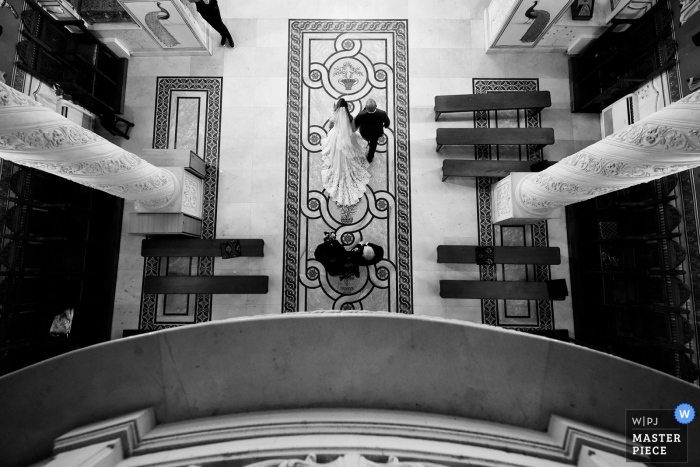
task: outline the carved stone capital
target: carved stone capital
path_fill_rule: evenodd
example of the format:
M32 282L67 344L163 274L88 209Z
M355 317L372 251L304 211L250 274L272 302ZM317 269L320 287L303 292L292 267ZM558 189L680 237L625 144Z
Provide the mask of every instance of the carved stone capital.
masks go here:
M544 219L559 218L562 212L554 210L557 206L551 201L532 196L526 193L524 198L522 185L526 185L539 174L533 173L512 173L492 186L492 219L494 224L501 225L518 225L536 223Z
M135 202L135 209L137 212L160 213L183 213L196 218L201 218L203 203L203 184L202 180L186 171L181 167L162 167L159 169L171 175L174 184L172 194L151 199L145 200L140 200Z

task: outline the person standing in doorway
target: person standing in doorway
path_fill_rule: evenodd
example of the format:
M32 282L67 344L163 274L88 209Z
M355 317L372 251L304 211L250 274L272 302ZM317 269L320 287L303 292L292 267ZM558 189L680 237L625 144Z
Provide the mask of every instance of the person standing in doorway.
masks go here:
M231 48L234 48L234 41L222 19L217 0L189 0L190 3L195 3L198 12L206 22L210 24L222 37L221 42L221 46L225 46L227 39Z
M359 129L361 135L368 143L369 148L367 155L367 161L371 163L374 157L379 138L384 134L384 128L388 128L390 124L390 120L386 112L378 108L375 99L368 99L365 107L356 117L354 123Z

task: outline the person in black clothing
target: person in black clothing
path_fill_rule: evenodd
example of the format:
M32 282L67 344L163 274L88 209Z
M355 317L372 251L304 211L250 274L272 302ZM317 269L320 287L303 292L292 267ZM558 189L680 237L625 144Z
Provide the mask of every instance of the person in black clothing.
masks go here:
M355 276L359 278L359 266L368 266L376 264L382 260L384 252L382 246L367 242L361 242L354 246L348 253L350 261L352 264L352 271Z
M221 46L225 46L227 39L231 48L234 48L234 41L222 19L217 0L188 0L192 3L195 3L198 12L206 22L210 24L222 37L221 42Z
M344 247L336 240L335 233L325 231L324 242L317 247L314 253L315 259L321 263L325 268L327 273L331 276L339 276L344 274L346 270L346 264L348 261L348 254Z
M390 124L390 120L386 112L377 108L376 100L369 98L365 107L357 116L354 121L355 124L359 129L361 135L368 143L369 147L367 157L367 161L371 163L374 157L379 138L384 134L384 128L388 128Z

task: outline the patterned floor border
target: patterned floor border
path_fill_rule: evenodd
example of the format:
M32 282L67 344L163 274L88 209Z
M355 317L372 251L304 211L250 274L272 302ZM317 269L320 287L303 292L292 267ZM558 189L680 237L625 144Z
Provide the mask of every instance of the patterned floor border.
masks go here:
M486 177L477 177L478 226L479 246L494 246L494 227L492 223L491 206L491 179ZM504 91L539 91L539 79L499 79L473 78L473 94ZM547 330L554 329L554 321L552 301L536 300L537 326L505 326L512 329L525 330ZM493 299L482 299L481 303L482 309L482 323L491 325L504 326L499 323L497 301ZM543 221L531 226L534 247L549 247L548 239L547 222ZM496 281L496 265L480 265L480 281ZM550 280L550 267L546 265L534 265L535 281L540 282ZM475 128L490 128L490 122L489 112L485 111L475 112ZM491 160L491 145L475 145L475 159L480 160ZM536 113L530 110L526 110L526 127L531 128L540 127L540 112ZM527 146L527 161L537 161L542 160L542 151L533 146Z
M305 141L303 96L305 83L304 56L304 33L335 33L339 35L376 33L393 34L394 54L394 112L392 125L395 137L394 167L395 175L395 198L396 226L395 230L396 252L396 278L391 278L396 284L396 312L412 314L412 290L409 142L408 55L407 20L289 20L289 54L286 176L282 313L299 311L300 303L301 273L305 274L305 280L319 281L312 268L302 271L301 258L307 248L308 239L302 232L303 212L306 207L301 205L307 194L301 192L306 182L302 178L305 144L318 145L318 134L311 133ZM387 268L377 268L377 276L371 280L391 283L386 275ZM349 55L354 45L353 40L342 40L342 46ZM309 75L312 81L320 79L320 72L315 68ZM381 81L386 80L386 71L377 71L375 78ZM368 199L372 198L370 189Z
M206 173L204 181L203 211L202 218L202 239L214 239L216 230L216 219L220 134L221 105L223 77L158 77L157 84L154 124L154 149L167 149L170 113L171 91L207 91L205 140L203 156L206 164ZM139 322L139 330L158 330L190 323L172 323L163 324L157 322L157 294L142 294ZM208 294L196 294L194 323L211 321L212 296ZM200 257L198 263L197 272L199 276L212 276L214 268L214 257ZM158 275L161 259L157 257L146 257L144 263L144 277Z

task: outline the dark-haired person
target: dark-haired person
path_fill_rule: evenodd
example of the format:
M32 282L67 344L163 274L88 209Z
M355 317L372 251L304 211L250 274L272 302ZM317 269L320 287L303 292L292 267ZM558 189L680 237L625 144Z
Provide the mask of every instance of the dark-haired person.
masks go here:
M198 12L206 22L210 24L222 37L220 45L225 46L227 39L231 48L234 48L234 41L226 26L223 22L217 0L187 0L191 3L194 3Z
M325 232L324 242L316 247L314 254L315 259L323 265L329 276L339 276L344 274L346 270L346 265L348 262L348 254L344 247L336 240L335 233Z

